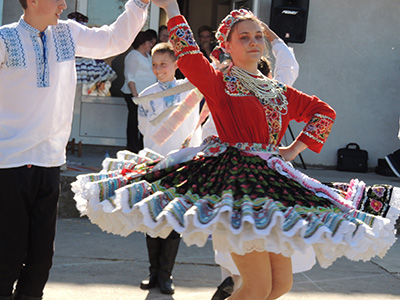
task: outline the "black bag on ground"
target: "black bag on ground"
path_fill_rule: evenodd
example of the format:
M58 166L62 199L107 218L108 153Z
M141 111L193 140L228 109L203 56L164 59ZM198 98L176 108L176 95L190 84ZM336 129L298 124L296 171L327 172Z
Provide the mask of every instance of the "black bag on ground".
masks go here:
M343 171L360 172L368 172L368 152L365 150L361 150L358 144L354 143L349 143L346 147L338 150L337 170Z

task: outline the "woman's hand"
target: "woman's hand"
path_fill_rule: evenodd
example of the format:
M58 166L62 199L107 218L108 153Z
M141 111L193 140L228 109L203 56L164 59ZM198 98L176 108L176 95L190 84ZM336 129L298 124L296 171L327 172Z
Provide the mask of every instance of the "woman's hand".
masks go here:
M284 147L279 147L279 152L281 156L286 160L284 161L291 161L300 153L308 147L306 144L298 140L295 140L290 146Z
M180 15L180 12L178 4L176 0L152 0L152 2L161 8L163 8L166 12L169 19L175 16Z

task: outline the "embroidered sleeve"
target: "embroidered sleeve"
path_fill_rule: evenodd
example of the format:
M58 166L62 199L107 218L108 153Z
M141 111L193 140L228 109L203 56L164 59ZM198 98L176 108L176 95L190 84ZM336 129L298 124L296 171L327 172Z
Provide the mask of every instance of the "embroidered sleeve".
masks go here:
M331 130L333 124L336 117L336 111L326 103L315 96L311 96L301 92L291 87L287 86L286 95L289 103L288 106L288 115L290 120L295 120L298 122L304 122L306 125L300 134L297 139L306 144L310 150L319 153L321 150Z
M171 43L174 47L175 53L178 58L178 67L190 82L197 87L199 91L203 94L211 110L221 110L225 109L222 98L226 96L224 89L224 83L222 77L222 73L217 70L215 70L206 57L200 52L199 48L194 39L192 31L183 16L175 16L168 21L168 26Z
M325 115L319 114L315 114L308 123L303 130L302 134L322 145L325 143L332 128L334 121L335 120Z
M182 56L189 54L194 54L201 53L199 47L195 41L193 34L189 26L183 16L177 16L169 21L169 32L170 40L174 47L175 53L178 59Z

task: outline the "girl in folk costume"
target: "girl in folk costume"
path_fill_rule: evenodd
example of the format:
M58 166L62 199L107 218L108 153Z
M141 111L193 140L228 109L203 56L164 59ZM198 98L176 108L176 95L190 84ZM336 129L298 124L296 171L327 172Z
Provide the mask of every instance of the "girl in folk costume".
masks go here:
M176 0L152 0L166 11L169 18L168 27L178 60L179 68L204 96L213 115L219 138L209 138L198 148L187 148L169 154L160 160L148 158L145 154L120 153L118 159L109 159L104 162L104 172L80 176L73 185L79 209L104 230L123 235L142 230L152 236L166 237L173 229L181 234L185 243L203 246L211 233L216 250L230 252L243 280L242 286L227 299L234 300L276 299L290 290L292 285L292 272L310 269L317 258L321 266L327 267L338 257L345 256L354 260L367 260L376 255L383 256L395 240L394 221L399 212L399 191L389 186L365 188L362 182L355 180L350 184L338 186L344 191L335 190L303 174L287 163L307 148L319 153L335 119L334 109L314 96L309 96L281 83L269 79L257 72L257 64L264 51L264 36L258 20L247 10L232 11L221 23L217 35L221 47L232 56L233 65L226 74L214 69L200 52L189 26L180 14ZM289 147L278 146L290 120L307 123L303 131ZM372 197L384 203L379 210L371 210Z

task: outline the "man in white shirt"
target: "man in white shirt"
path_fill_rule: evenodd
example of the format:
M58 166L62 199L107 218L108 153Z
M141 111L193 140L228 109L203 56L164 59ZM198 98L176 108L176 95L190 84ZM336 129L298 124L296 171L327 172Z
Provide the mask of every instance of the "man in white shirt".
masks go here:
M99 28L89 28L72 20L60 21L60 16L67 7L65 0L19 0L25 12L18 22L0 27L0 187L1 193L0 208L0 300L29 300L42 299L44 287L47 281L52 262L59 191L60 166L65 163L65 149L70 133L76 84L75 56L88 57L100 59L116 55L126 50L142 27L147 17L147 8L149 0L129 0L125 6L125 10L112 25ZM16 291L12 291L16 281Z

